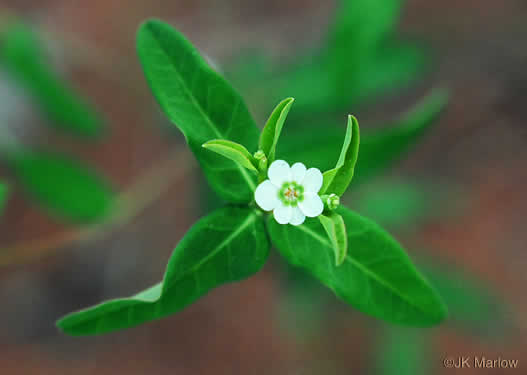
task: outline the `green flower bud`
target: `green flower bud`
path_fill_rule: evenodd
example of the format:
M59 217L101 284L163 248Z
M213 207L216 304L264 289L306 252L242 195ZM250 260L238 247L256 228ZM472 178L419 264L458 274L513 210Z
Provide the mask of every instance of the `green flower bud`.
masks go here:
M267 166L268 160L265 154L262 150L259 150L253 154L254 158L258 161L258 169L261 171L265 171L267 170Z
M329 195L322 195L321 198L326 208L331 211L337 209L340 204L340 197L333 193Z

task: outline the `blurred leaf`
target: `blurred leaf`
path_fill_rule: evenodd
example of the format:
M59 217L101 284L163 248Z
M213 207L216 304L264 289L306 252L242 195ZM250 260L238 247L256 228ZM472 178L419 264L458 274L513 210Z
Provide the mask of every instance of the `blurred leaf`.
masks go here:
M180 33L168 25L156 20L149 20L142 25L138 33L137 46L140 59L149 84L161 107L172 122L179 127L199 162L210 184L223 199L234 202L249 202L253 197L253 193L256 187L256 177L234 162L227 159L222 160L200 146L211 139L228 139L243 145L248 149L256 151L259 132L241 97L226 81L210 68L192 44Z
M348 253L343 264L336 268L331 255L334 251L319 221L310 219L300 226L279 225L271 217L268 223L271 240L278 250L291 264L303 268L332 290L338 297L365 313L391 322L419 326L427 326L440 323L447 315L446 308L438 295L425 279L419 274L402 248L391 236L374 223L341 206L336 212L343 217L347 229L348 239Z
M292 118L295 124L314 114L324 113L329 112L347 107L349 103L348 96L344 93L337 91L335 79L336 75L336 67L325 62L321 62L316 58L306 58L307 61L288 68L268 78L263 78L262 84L255 82L256 87L260 87L267 92L272 92L274 96L282 97L288 95L295 97L296 102L294 114L292 112Z
M294 96L297 100L297 110L292 114L293 124L323 113L339 112L374 96L403 86L413 81L424 73L427 64L426 51L416 43L400 39L395 36L395 28L403 3L399 0L341 0L335 11L335 17L322 47L312 49L292 59L292 63L286 63L263 69L262 65L266 63L261 54L254 53L251 57L243 56L245 63L239 63L229 69L231 78L245 89L246 96L260 100L270 95L273 101L285 96Z
M321 51L321 55L333 74L333 100L343 107L351 103L356 104L359 100L367 98L373 94L378 94L415 79L422 71L424 61L422 53L419 54L420 59L415 61L404 60L408 65L403 65L402 56L406 55L402 48L402 43L398 44L392 43L388 45L387 40L392 39L402 5L400 0L341 0L335 12L336 16L334 23L330 27L327 44ZM414 52L418 51L418 47L412 45Z
M427 337L422 330L411 329L403 327L391 327L385 326L381 333L381 342L375 354L374 361L377 375L417 375L430 374L429 358Z
M65 219L81 222L92 222L102 219L110 213L114 195L107 182L92 170L80 163L68 157L50 153L28 152L15 152L8 155L8 162L26 191L38 204L52 213Z
M202 146L207 149L217 153L223 156L252 171L258 172L255 166L255 161L253 157L244 146L231 141L225 140L212 140L203 144Z
M318 216L319 220L323 227L329 239L334 251L335 261L335 266L340 266L345 261L348 247L347 238L346 227L342 216L334 212L329 213Z
M398 19L400 15L400 11L402 4L402 0L339 0L339 5L335 12L335 18L333 23L330 27L328 38L328 47L336 60L343 62L350 57L352 53L359 57L371 50L377 47L379 43L393 33Z
M355 165L358 157L360 140L359 126L357 119L353 116L349 115L347 129L343 146L335 168L334 168L323 173L323 185L319 194L334 194L341 196L347 189L353 177Z
M3 212L4 207L7 200L7 194L8 192L7 185L4 184L0 182L0 214L4 213Z
M89 104L84 101L54 69L47 60L39 38L30 27L19 22L6 25L0 34L0 63L27 92L47 115L52 125L77 134L81 136L93 136L99 134L102 128L102 122L99 116Z
M224 283L242 280L257 272L264 264L269 254L269 246L262 218L258 212L245 208L227 207L216 211L198 221L187 233L177 246L170 259L162 282L132 297L110 300L93 307L68 315L57 322L58 328L71 335L95 335L132 327L151 320L158 319L176 313L204 295L212 289Z
M363 63L357 67L352 83L348 83L342 90L348 89L350 102L357 103L369 99L376 95L402 87L414 80L425 72L426 64L427 60L424 48L415 44L416 43L390 41L383 44L383 47L376 50L374 54L364 59Z
M259 149L263 151L267 157L269 165L275 160L275 154L276 146L280 136L282 128L291 107L294 101L294 98L286 98L279 103L270 116L264 128L261 133L259 143Z
M361 140L361 149L356 168L356 177L360 179L365 179L381 172L402 156L421 139L431 125L438 117L446 105L448 96L446 92L442 90L437 90L429 95L419 104L399 121L388 128L368 134L364 135Z
M385 129L374 131L362 131L360 142L360 151L354 173L354 187L359 182L375 176L383 172L406 153L420 140L438 117L447 103L447 94L442 90L436 90L401 119ZM280 149L281 158L292 161L301 161L308 165L324 170L331 168L334 161L338 156L337 152L340 146L342 137L341 132L338 128L325 126L321 132L315 127L305 129L291 133L283 137ZM316 153L311 151L317 149Z
M398 227L410 224L413 225L419 220L430 215L437 215L443 212L440 208L441 199L437 199L437 196L425 187L416 183L402 182L384 182L368 189L364 192L355 200L354 208L361 214L370 218L382 226ZM440 211L435 213L436 209Z
M443 266L435 260L429 259L418 263L423 271L428 277L431 283L435 286L449 308L450 316L450 321L458 325L462 329L477 333L494 337L505 334L505 328L510 328L511 323L510 316L507 316L504 301L489 289L485 284L469 274L464 270L453 270L452 267Z

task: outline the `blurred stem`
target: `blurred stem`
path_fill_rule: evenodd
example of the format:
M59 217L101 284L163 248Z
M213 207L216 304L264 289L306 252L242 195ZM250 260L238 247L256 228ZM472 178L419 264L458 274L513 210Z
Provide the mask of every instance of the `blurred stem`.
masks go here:
M0 248L0 267L36 261L53 255L60 250L75 243L86 241L91 241L103 238L124 225L137 216L157 200L173 186L175 182L185 176L194 165L192 159L188 157L188 152L179 150L162 158L135 180L128 189L118 195L115 201L114 214L110 216L103 222L77 230L56 234L49 237L26 241L4 248Z

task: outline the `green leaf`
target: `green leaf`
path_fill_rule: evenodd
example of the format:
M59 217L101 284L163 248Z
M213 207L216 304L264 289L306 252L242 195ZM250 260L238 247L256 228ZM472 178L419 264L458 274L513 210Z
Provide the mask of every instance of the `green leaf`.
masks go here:
M180 33L168 25L156 20L149 20L144 23L138 31L137 42L138 53L148 82L161 107L169 118L183 133L189 145L199 162L210 184L223 199L233 202L244 203L252 200L257 178L231 160L218 158L200 146L211 139L227 139L244 145L250 150L256 150L259 132L241 97L226 81L210 68L192 44Z
M0 213L1 215L4 209L5 205L5 204L7 200L7 194L8 192L7 185L0 183Z
M269 165L275 160L275 152L277 143L285 120L294 101L294 98L286 98L277 105L270 116L261 134L259 144L259 149L263 151L267 157Z
M93 222L101 219L108 215L111 211L114 195L108 184L96 173L82 164L68 157L50 153L31 152L16 152L8 155L8 163L28 194L41 206L51 213L62 218L78 222Z
M80 97L49 63L45 55L44 48L35 32L30 27L19 22L15 22L6 26L0 36L0 63L7 71L25 90L48 117L52 125L64 130L72 132L82 136L91 136L98 135L102 128L102 121L90 104Z
M177 246L170 259L162 282L144 291L129 298L123 298L107 301L93 307L68 315L57 322L58 328L71 335L96 335L131 327L176 313L221 284L242 280L254 274L264 265L269 253L269 245L262 218L259 212L244 208L227 207L218 210L198 221L187 233Z
M329 238L333 248L335 256L335 265L339 266L343 263L345 259L347 254L347 250L348 246L347 239L346 227L342 216L332 211L331 213L319 215L318 217L321 223Z
M225 157L254 172L258 172L257 168L255 167L256 163L253 157L244 146L234 142L226 140L211 140L202 145L205 148L215 152Z
M303 268L328 287L340 298L365 313L390 322L419 326L428 326L440 323L447 315L446 308L437 293L417 271L407 255L398 243L388 234L373 222L341 206L336 212L342 216L347 229L348 243L348 252L343 263L339 267L335 266L332 255L333 247L327 237L323 227L318 220L308 220L300 226L292 226L280 225L270 218L268 226L272 242L283 256L293 265Z
M349 115L347 129L345 138L341 153L337 162L336 167L323 173L323 185L319 194L329 194L333 193L340 196L345 192L353 177L355 165L358 157L360 138L358 122L354 116Z

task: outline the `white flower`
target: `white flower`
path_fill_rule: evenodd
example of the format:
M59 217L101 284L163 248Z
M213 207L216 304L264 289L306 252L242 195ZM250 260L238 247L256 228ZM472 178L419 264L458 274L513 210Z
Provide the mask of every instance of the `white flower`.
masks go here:
M263 210L268 211L273 210L275 220L280 224L286 224L299 225L303 223L306 217L315 217L321 214L324 208L323 202L318 194L323 182L323 176L319 169L315 168L306 169L305 165L301 163L295 163L291 168L287 162L281 160L275 160L268 169L268 175L269 179L262 182L257 188L255 192L255 201Z

